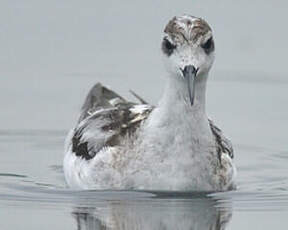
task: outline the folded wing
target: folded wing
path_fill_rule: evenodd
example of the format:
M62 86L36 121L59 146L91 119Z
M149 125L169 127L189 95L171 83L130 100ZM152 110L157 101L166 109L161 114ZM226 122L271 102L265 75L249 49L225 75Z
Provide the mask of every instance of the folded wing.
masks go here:
M136 131L139 127L141 122L145 120L149 115L153 108L153 106L146 104L137 104L126 100L114 92L103 86L98 82L89 92L82 107L80 116L77 124L74 129L71 141L72 151L78 156L88 160L92 159L102 148L121 144L121 140L129 135L134 135Z

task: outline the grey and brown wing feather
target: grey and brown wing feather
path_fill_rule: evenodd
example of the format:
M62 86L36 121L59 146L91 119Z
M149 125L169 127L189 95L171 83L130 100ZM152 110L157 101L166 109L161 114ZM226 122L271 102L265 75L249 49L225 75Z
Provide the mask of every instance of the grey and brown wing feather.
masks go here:
M97 83L92 87L87 95L83 105L82 106L81 111L78 122L80 122L90 115L96 111L100 109L109 108L113 107L118 104L129 104L129 102L111 90L106 87L104 87L101 83Z
M83 105L79 119L74 131L71 141L72 148L72 152L78 156L88 160L92 159L103 147L115 146L120 144L122 139L128 135L133 135L140 125L149 115L153 108L153 106L146 105L140 110L134 108L140 105L127 101L119 95L98 83L89 92Z
M234 156L234 153L232 144L230 140L225 137L220 129L215 125L213 121L209 119L209 122L211 130L214 136L215 137L218 154L220 161L221 163L221 154L228 154L233 160Z

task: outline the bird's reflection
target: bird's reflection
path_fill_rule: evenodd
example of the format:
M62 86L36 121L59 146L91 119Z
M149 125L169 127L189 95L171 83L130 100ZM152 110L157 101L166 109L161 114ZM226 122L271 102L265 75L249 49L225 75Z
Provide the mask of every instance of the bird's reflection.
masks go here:
M228 222L230 221L232 214L231 208L216 208L216 201L208 198L198 198L196 199L162 199L136 200L106 201L99 204L83 207L78 207L73 210L73 215L77 224L77 230L141 230L173 230L184 230L188 229L199 230L220 230L225 229Z

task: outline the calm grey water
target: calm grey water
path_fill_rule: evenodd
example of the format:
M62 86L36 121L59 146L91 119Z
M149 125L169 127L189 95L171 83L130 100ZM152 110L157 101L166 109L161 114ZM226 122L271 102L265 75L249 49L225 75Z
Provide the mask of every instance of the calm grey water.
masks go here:
M121 192L109 191L73 191L66 188L61 165L63 146L66 130L48 129L38 129L0 130L0 160L1 164L0 177L0 217L1 229L36 229L104 229L235 229L257 229L286 228L288 211L288 152L286 147L287 113L287 107L281 105L283 98L287 93L286 89L288 82L275 83L269 80L263 83L256 81L246 82L240 81L212 81L209 86L210 94L215 93L219 101L225 100L227 95L233 95L235 102L227 107L223 106L223 111L213 111L219 113L219 119L223 117L221 123L226 125L235 146L236 163L238 168L238 183L239 187L238 191L212 194L172 193L166 192L125 191ZM51 95L55 100L55 105L59 102ZM80 104L80 99L74 104Z
M288 112L287 102L288 96L288 74L286 62L288 33L285 29L287 20L287 2L263 0L233 2L226 0L214 2L204 0L194 1L133 1L60 1L52 0L48 1L28 0L18 1L2 0L0 10L2 25L0 31L0 103L1 107L0 120L0 229L56 229L194 229L286 229L288 224L288 150L287 146ZM74 191L66 187L62 170L63 146L65 136L76 120L77 114L85 95L91 86L98 81L109 85L123 96L131 98L127 90L132 89L155 105L162 91L165 74L162 66L159 46L163 26L170 17L186 12L206 18L214 28L217 56L208 84L207 107L210 116L232 140L235 150L235 160L238 170L238 191L212 194L172 193L160 191Z

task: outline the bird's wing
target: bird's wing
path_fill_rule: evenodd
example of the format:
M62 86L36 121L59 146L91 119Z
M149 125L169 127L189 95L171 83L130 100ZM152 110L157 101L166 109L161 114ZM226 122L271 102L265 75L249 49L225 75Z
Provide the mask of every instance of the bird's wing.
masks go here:
M232 144L230 140L225 137L220 129L215 125L213 121L209 119L209 121L210 127L216 141L217 146L218 156L221 163L221 154L228 154L233 160L234 156L234 153Z
M119 95L98 83L89 92L82 107L80 116L77 124L73 132L71 141L72 151L78 156L86 159L87 160L91 159L104 147L115 146L121 143L122 138L128 135L133 135L142 121L146 120L153 108L154 107L147 104L138 104L127 101Z
M114 146L118 145L123 137L127 135L133 135L143 120L146 120L155 106L148 105L143 99L133 92L132 93L140 102L142 104L137 104L126 100L111 90L97 82L89 92L82 107L78 122L75 128L74 128L71 140L72 150L77 156L84 158L87 160L92 159L103 147ZM221 154L226 153L233 159L233 148L231 142L225 137L220 129L214 124L212 120L209 120L210 127L215 138L217 146L218 155L221 160Z

